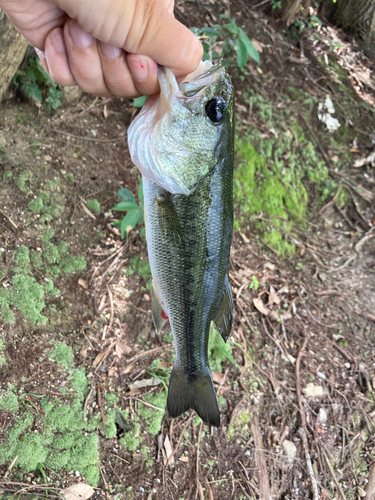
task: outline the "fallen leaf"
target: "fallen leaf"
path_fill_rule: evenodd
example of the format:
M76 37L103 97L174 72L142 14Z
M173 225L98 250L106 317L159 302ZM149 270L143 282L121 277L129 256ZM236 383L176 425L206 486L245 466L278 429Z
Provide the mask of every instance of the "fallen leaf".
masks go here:
M60 495L61 495L67 500L86 500L90 498L94 493L94 489L87 484L83 483L78 483L71 486L60 491Z
M164 443L164 447L166 455L165 460L165 465L170 464L168 465L173 465L174 463L174 457L172 456L173 452L172 448L168 435L165 438Z
M282 316L284 321L292 318L292 314L288 311L287 311L283 313Z
M78 284L85 289L88 289L88 285L81 277L78 281Z
M277 294L275 290L271 284L270 288L269 297L269 303L273 303L277 305L280 305L280 299Z
M273 264L269 262L267 262L264 264L264 268L267 269L272 270L272 271L276 269L276 266Z
M187 463L189 462L189 458L186 456L181 456L179 459L179 461Z
M107 119L109 115L107 105L104 105L103 114L104 118Z
M83 346L80 352L80 356L84 357L84 359L87 355L88 350L88 346L84 346L84 348Z
M263 315L267 316L270 314L270 310L268 309L260 298L254 298L253 301L253 303L257 310L263 314Z
M250 242L250 241L248 237L243 233L240 233L240 235L242 238L245 244L251 243Z
M106 355L108 348L98 354L95 358L93 362L93 367L97 367L104 357Z
M123 369L122 374L126 374L130 372L134 367L134 363L131 364L126 366L124 370Z
M309 383L303 390L303 391L305 395L308 399L321 398L325 396L326 395L326 391L325 390L322 386L313 384L314 383Z
M124 343L122 342L116 342L115 344L115 348L117 356L118 356L120 359L123 354L127 355L131 353L132 352L132 348L128 346Z
M216 372L212 371L214 372L211 372L213 381L219 384L221 384L224 378L224 375L222 373Z
M256 40L252 40L252 43L255 49L260 53L264 52L263 51L263 47L266 46L262 43Z
M274 321L278 321L280 318L280 314L279 316L278 312L273 310L269 313L268 318Z
M159 367L164 369L169 368L172 366L172 363L168 362L164 360L160 363Z
M136 380L138 381L128 383L129 388L130 390L143 388L147 387L151 387L159 385L162 383L159 378L153 377L148 379Z

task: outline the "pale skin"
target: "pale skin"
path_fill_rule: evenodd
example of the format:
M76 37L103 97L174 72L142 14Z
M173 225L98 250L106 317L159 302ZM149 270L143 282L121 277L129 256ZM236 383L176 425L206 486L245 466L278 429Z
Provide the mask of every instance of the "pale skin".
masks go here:
M203 52L201 44L193 34L173 17L174 0L0 0L0 6L20 33L26 37L35 48L43 64L55 82L59 84L69 86L77 84L86 92L101 96L114 95L129 98L158 93L157 64L170 67L178 78L183 77L195 70L201 60Z

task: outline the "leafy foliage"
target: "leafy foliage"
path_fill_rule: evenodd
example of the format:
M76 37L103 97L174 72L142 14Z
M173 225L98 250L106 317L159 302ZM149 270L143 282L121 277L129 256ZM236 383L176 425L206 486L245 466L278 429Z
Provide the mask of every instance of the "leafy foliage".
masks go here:
M131 191L126 188L123 188L118 191L117 195L121 201L115 205L112 209L113 210L121 212L127 212L123 219L120 221L115 221L112 225L120 229L122 238L138 225L144 222L143 192L143 185L141 179L138 189L138 193L139 205ZM141 231L141 235L143 235L145 231Z
M61 104L61 96L62 94L57 85L50 77L37 57L31 57L28 62L28 66L22 70L19 70L13 78L13 84L22 90L26 95L29 98L35 102L41 103L44 101L47 105L48 111L56 110Z
M224 59L227 67L231 66L235 62L242 72L248 61L249 57L253 59L257 64L260 64L260 57L258 52L244 30L236 24L235 18L224 15L221 17L229 21L225 24L221 25L218 24L213 27L192 28L193 33L201 39L204 50L203 60L214 60L220 57Z

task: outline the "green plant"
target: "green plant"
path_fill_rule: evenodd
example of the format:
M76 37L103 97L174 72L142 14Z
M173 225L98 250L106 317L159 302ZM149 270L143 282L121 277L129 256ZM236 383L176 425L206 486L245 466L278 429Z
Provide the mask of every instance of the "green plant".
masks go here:
M249 289L253 289L258 290L258 289L260 285L260 283L254 274L252 277L252 281L249 285Z
M37 57L31 57L28 61L28 66L22 70L19 70L13 78L13 84L24 92L26 96L35 102L46 102L48 111L56 110L61 104L61 96L62 94L57 85L50 77Z
M244 30L236 24L236 20L226 15L220 16L230 22L222 25L215 25L214 27L192 28L193 33L201 39L204 50L203 60L214 60L220 57L225 60L226 67L232 65L235 58L238 67L242 72L246 65L250 56L257 64L260 64L260 57L258 52Z
M282 4L281 0L271 0L272 11L273 10L278 9L282 9Z
M135 198L129 189L123 188L118 191L117 195L121 201L111 209L120 212L127 212L124 218L120 221L113 222L112 225L120 229L122 238L138 225L144 222L143 192L142 179L139 184L138 191L139 204L138 205ZM144 230L141 230L141 235L144 235Z

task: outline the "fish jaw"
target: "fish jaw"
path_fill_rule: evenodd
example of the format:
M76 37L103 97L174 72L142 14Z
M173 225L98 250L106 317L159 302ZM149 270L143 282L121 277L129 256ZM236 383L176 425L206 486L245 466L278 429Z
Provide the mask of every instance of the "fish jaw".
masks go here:
M129 149L133 161L143 175L173 194L190 195L205 177L214 170L221 152L222 137L225 132L226 119L218 123L212 123L207 117L205 106L214 96L220 96L226 103L226 115L231 118L233 109L232 86L223 66L219 64L212 65L203 63L203 73L193 77L190 81L185 81L178 85L173 73L168 68L158 68L158 74L161 90L160 96L149 98L139 114L129 127L128 134Z

